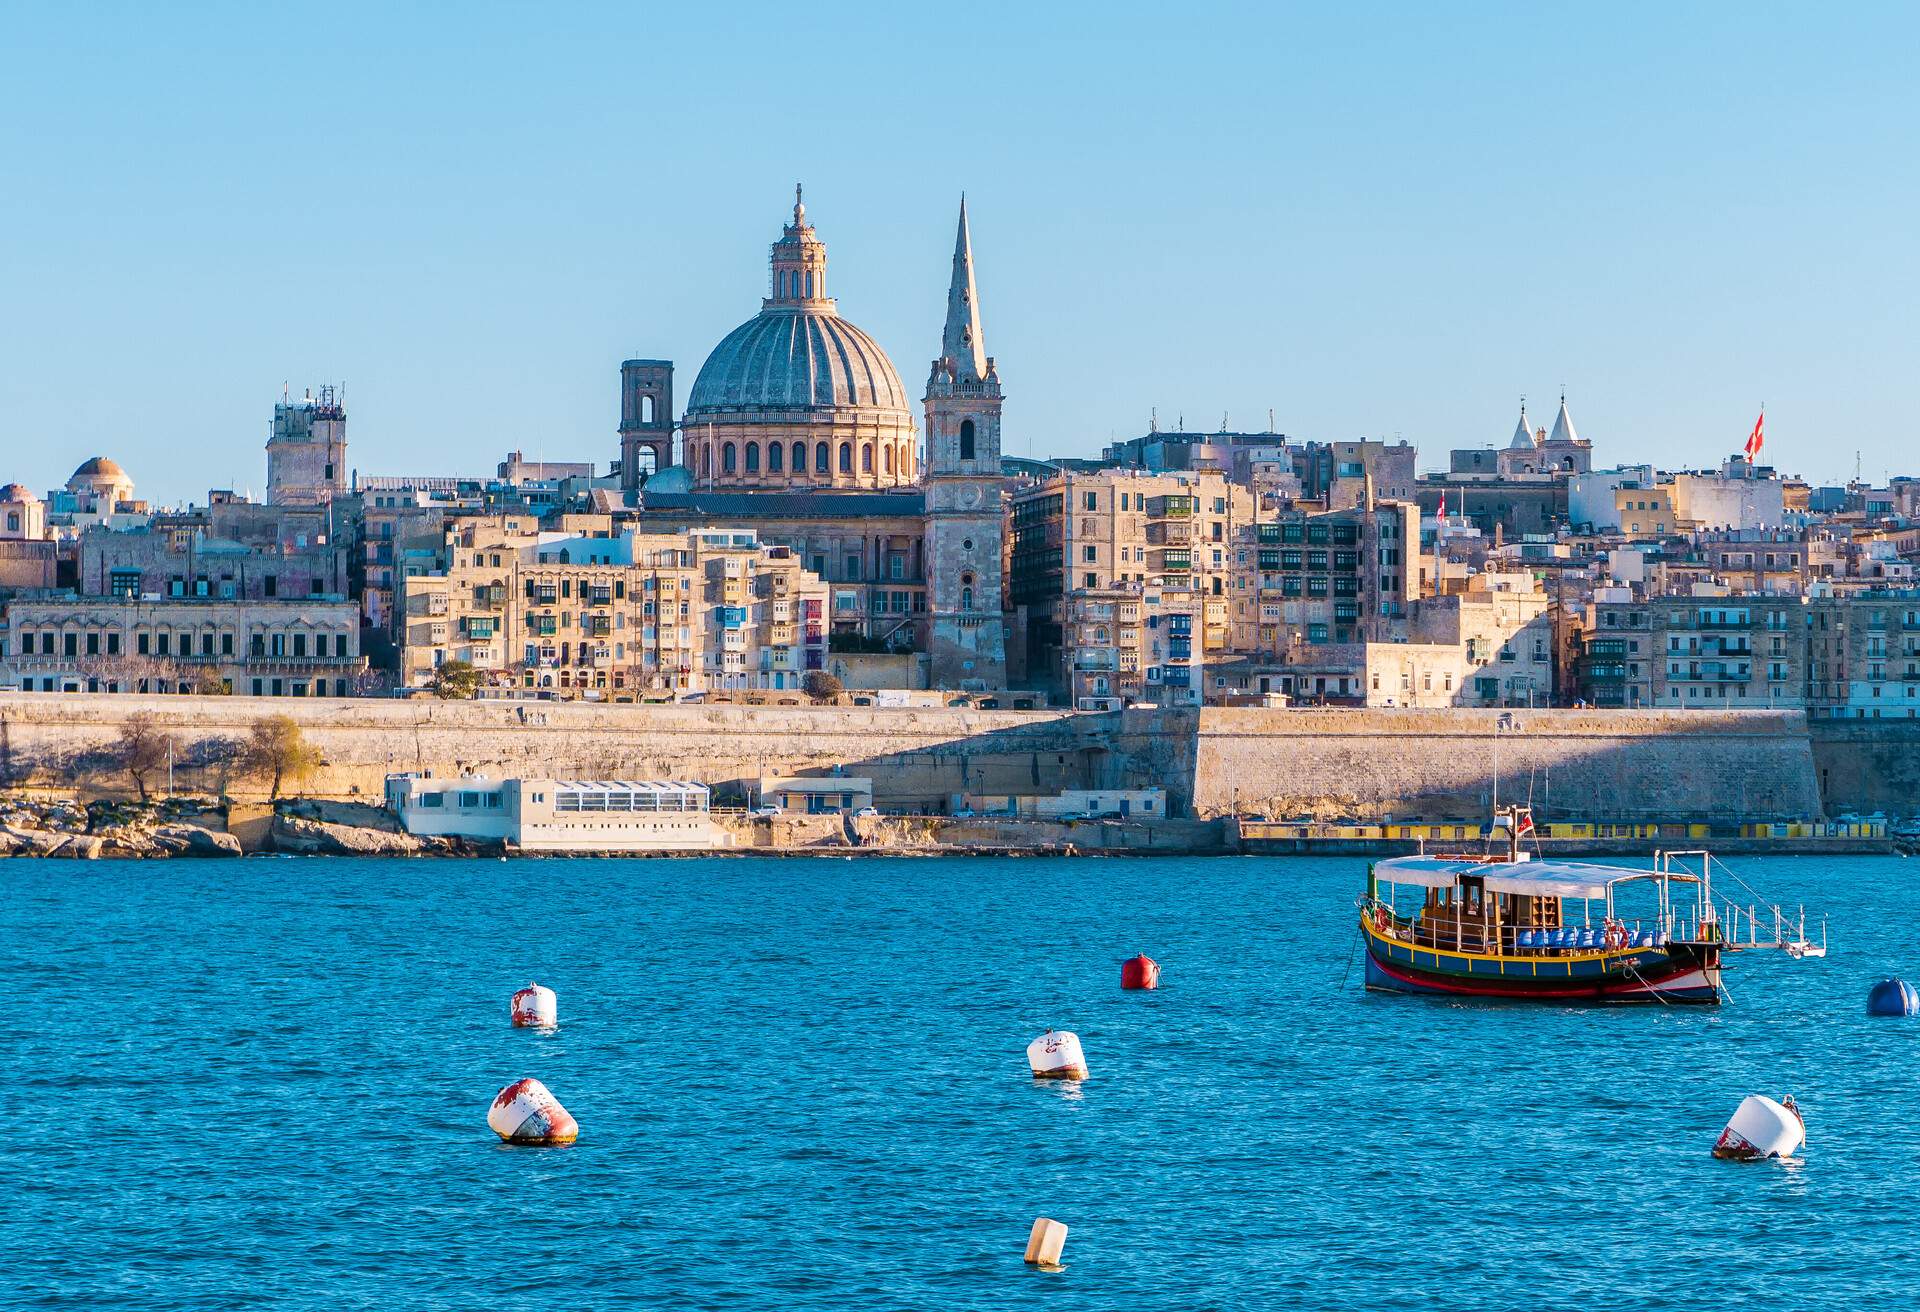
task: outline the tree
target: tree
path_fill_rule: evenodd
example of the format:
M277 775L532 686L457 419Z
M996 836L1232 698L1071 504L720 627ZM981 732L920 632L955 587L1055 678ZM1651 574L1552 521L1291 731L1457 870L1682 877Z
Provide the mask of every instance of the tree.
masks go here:
M270 800L276 800L283 783L296 782L311 775L321 762L320 752L305 740L300 725L289 716L283 714L266 717L253 723L245 750L245 762L250 774L271 776Z
M193 691L195 695L204 696L230 695L231 690L223 678L214 670L204 669L196 675Z
M802 688L804 692L817 703L825 704L838 698L844 690L841 680L832 674L821 671L811 671L804 676Z
M475 697L481 681L481 674L469 661L453 660L445 663L436 669L429 687L441 699L470 699Z
M142 711L129 716L119 730L117 749L120 762L135 783L141 802L149 800L149 777L166 766L169 755L169 742L166 734L159 729L157 717L153 713Z

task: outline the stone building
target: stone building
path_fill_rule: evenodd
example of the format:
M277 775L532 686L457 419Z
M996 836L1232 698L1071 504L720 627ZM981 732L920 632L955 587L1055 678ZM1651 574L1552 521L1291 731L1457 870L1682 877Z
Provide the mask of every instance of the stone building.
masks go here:
M994 359L986 354L965 204L961 201L941 356L932 362L924 400L927 436L926 547L929 590L928 649L934 687L979 690L1005 688L1007 671L1003 614L1002 543L1004 516L1000 462L1002 390Z
M29 691L127 693L229 693L238 695L311 697L355 695L364 671L355 606L342 597L287 599L65 595L15 599L9 603L0 635L0 687Z
M1009 601L1025 610L1029 680L1070 694L1075 651L1074 596L1085 592L1097 603L1112 589L1139 595L1145 626L1159 613L1187 615L1193 649L1201 654L1226 650L1229 639L1229 584L1233 568L1231 554L1240 527L1254 522L1256 499L1252 491L1215 472L1154 475L1125 469L1091 471L1061 470L1047 480L1019 488L1013 495Z
M918 482L918 453L908 395L888 356L870 336L842 316L826 291L827 251L808 219L797 188L793 217L771 251L771 291L757 315L727 335L708 357L694 383L682 422L683 460L700 489L876 489L910 486ZM623 399L623 431L638 434L639 422L627 427ZM623 468L630 441L623 435Z
M43 540L47 537L46 504L22 484L11 483L0 488L0 541L18 542Z
M1006 631L1001 574L1005 538L1000 471L1002 396L997 372L984 348L967 217L962 207L941 346L923 399L935 469L924 468L906 392L886 352L840 313L826 291L827 253L797 196L792 220L772 248L770 293L757 315L724 338L701 367L680 424L680 463L662 464L672 451L672 364L662 360L629 360L622 366L620 493L594 492L595 504L645 532L684 531L719 523L751 528L762 542L783 544L831 586L832 640L846 653L918 651L929 655L929 677L935 686L984 690L1006 686Z
M447 661L463 661L488 674L495 684L571 696L634 698L742 689L799 690L807 672L825 668L828 590L789 547L763 544L751 530L734 527L588 537L532 532L510 524L469 520L449 524L445 567L401 578L402 674L408 686L424 686Z
M275 405L267 451L268 461L268 503L275 506L322 505L349 492L344 401L336 396L333 386L325 386L316 398L310 390L301 400L284 399Z
M1385 501L1319 514L1295 508L1238 528L1234 538L1230 590L1233 651L1248 654L1278 654L1291 648L1389 639L1402 634L1411 602L1422 594L1419 513L1411 502Z

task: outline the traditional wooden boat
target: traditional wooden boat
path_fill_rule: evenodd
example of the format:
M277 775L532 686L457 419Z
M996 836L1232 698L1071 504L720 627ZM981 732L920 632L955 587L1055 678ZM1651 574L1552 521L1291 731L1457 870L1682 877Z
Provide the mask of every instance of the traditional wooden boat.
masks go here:
M1532 858L1512 844L1504 857L1414 856L1377 861L1370 866L1367 891L1360 904L1368 989L1405 993L1560 1002L1647 1002L1717 1004L1722 1000L1721 957L1725 944L1711 898L1706 852L1661 853L1653 870Z

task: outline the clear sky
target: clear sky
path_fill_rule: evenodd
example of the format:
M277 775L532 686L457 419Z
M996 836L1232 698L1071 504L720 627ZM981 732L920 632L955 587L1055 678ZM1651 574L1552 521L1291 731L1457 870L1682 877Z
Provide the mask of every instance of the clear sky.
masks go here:
M1561 386L1598 462L1708 463L1737 448L1765 401L1771 459L1818 482L1920 469L1907 410L1916 350L1920 6L1904 5L836 5L37 5L0 0L0 477L47 489L93 453L119 458L150 498L201 498L210 486L263 489L265 429L282 384L346 383L352 464L363 473L489 472L507 449L603 464L616 453L617 363L633 355L673 358L682 401L711 345L759 306L771 243L803 179L842 312L880 340L916 397L937 346L957 198L969 195L986 333L1007 389L1006 450L1019 454L1094 454L1105 441L1161 426L1277 428L1299 438L1407 437L1433 467L1451 446L1504 442L1521 396L1548 423Z

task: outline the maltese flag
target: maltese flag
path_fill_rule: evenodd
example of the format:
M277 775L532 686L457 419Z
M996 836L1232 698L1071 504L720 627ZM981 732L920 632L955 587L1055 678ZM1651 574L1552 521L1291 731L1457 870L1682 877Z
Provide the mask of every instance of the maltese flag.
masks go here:
M1746 457L1750 462L1756 459L1764 443L1764 408L1763 408L1745 444Z

